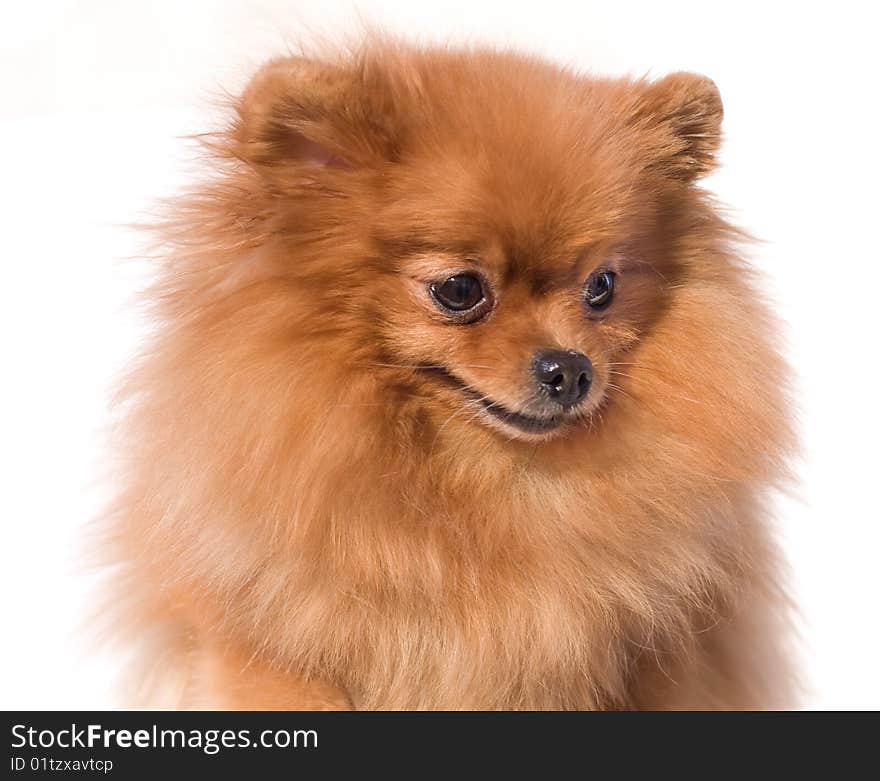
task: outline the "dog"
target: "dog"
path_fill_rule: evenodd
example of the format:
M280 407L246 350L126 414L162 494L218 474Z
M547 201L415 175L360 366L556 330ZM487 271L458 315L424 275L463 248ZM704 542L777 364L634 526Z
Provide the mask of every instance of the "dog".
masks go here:
M772 532L767 496L786 483L793 445L786 363L760 281L743 257L748 238L726 220L700 182L717 164L723 110L717 87L706 77L678 72L655 80L589 77L534 57L489 48L419 47L377 36L351 49L323 50L269 61L236 99L229 127L205 138L207 179L177 201L160 227L164 251L147 297L157 328L125 382L118 497L103 522L105 558L113 565L118 632L149 659L137 680L173 707L251 709L689 709L792 707L797 697L782 562Z

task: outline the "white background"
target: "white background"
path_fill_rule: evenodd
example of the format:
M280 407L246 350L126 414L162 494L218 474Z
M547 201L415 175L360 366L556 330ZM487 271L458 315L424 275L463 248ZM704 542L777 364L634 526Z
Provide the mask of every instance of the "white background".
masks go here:
M726 105L724 169L707 182L742 223L766 242L754 252L789 327L789 355L798 373L801 428L805 444L799 497L779 500L779 514L803 621L803 663L811 688L807 703L812 708L880 707L878 573L880 513L878 509L877 315L880 284L878 241L878 26L868 3L550 2L294 2L247 0L220 2L88 0L65 2L4 3L0 15L0 246L2 254L0 322L0 595L0 708L96 708L112 706L113 655L88 647L89 578L80 572L84 525L99 509L108 489L100 484L101 440L111 382L143 331L128 299L143 273L135 260L142 240L126 226L185 181L184 165L193 151L179 136L215 128L210 102L225 89L235 90L260 61L310 32L333 37L365 20L416 38L512 43L602 73L660 74L679 68L707 73L718 83Z

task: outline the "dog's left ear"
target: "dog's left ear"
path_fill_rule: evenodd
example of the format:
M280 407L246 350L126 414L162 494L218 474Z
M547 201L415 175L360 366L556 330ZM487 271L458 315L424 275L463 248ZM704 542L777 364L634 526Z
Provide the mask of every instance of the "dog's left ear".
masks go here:
M716 156L721 143L722 102L718 89L711 79L697 74L678 71L646 86L636 109L636 118L640 127L659 132L654 150L654 164L670 177L688 182L708 174L716 166Z

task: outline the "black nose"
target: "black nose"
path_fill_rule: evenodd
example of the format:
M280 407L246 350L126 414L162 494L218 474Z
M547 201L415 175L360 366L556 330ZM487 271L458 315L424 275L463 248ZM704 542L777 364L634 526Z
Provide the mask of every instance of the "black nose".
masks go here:
M553 350L542 350L535 355L533 369L539 388L553 400L564 407L573 407L586 397L592 381L592 364L585 354L573 351Z

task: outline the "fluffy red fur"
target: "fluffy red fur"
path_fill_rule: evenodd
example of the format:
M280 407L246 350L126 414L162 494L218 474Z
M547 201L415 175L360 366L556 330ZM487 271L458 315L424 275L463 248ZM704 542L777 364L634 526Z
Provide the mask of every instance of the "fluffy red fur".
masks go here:
M775 326L738 251L742 236L721 217L697 181L715 165L723 106L712 81L680 73L655 81L589 78L534 58L485 49L423 49L374 40L351 52L279 59L261 69L238 102L234 124L210 140L212 175L163 227L167 251L150 297L160 326L127 385L123 491L109 519L109 548L119 575L114 594L163 680L176 680L177 706L420 709L768 707L792 704L785 608L764 494L783 479L791 437ZM583 404L552 413L534 390L533 355L546 348L578 351L592 362L592 382ZM430 287L459 272L478 275L486 292L482 316L466 323L439 305ZM614 274L614 298L600 311L584 301L589 276L602 268ZM498 414L501 408L548 424L534 431Z

